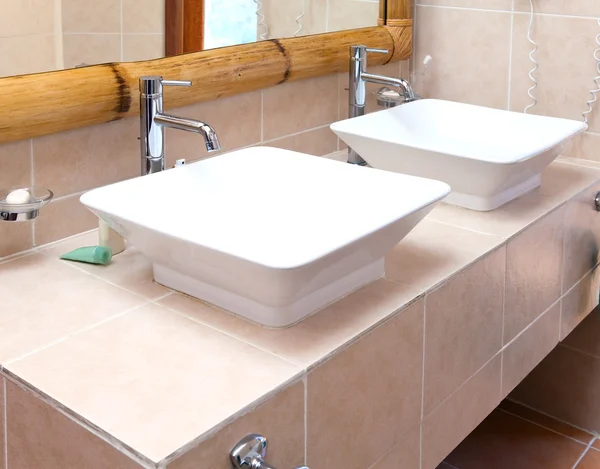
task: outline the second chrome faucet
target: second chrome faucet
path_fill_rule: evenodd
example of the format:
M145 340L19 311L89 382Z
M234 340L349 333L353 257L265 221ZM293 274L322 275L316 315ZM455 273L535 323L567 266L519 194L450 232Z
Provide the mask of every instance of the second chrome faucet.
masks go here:
M140 78L140 133L141 155L141 172L142 176L159 172L165 169L165 128L168 127L200 134L204 139L208 152L220 150L220 144L215 130L207 123L187 118L182 118L169 115L163 113L163 86L191 86L191 81L168 81L159 76L145 76Z
M415 99L415 95L409 82L405 79L367 73L367 53L376 53L387 54L388 50L376 49L370 49L363 45L358 45L350 47L350 65L349 88L349 118L358 117L365 114L366 100L366 84L367 82L400 88L403 92L405 97L405 103ZM348 163L362 165L366 165L366 162L353 150L349 148L348 159Z

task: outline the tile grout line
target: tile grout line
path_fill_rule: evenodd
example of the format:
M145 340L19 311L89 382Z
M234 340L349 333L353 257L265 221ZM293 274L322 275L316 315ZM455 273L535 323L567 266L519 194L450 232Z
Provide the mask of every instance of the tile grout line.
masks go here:
M583 428L577 426L557 417L551 415L545 412L541 411L521 402L507 398L508 401L519 405L537 413L571 427L579 430L585 433L587 433L593 436L591 432ZM506 412L509 413L511 412Z
M508 276L508 262L509 252L508 248L509 242L506 242L505 256L504 271L504 283L502 299L502 314L501 337L501 347L500 351L501 355L500 372L500 398L503 399L503 390L504 366L505 332L506 310L506 295ZM539 317L543 316L545 313L543 312ZM537 319L532 322L536 322Z
M308 374L307 372L303 378L304 386L304 465L307 466L308 464Z
M556 430L550 428L546 426L517 414L502 408L498 407L497 409L504 413L505 413L519 419L546 430L578 443L587 447L589 443L584 442L570 436L564 434ZM540 412L540 414L545 415L557 421L562 423L566 423L547 415ZM569 424L566 424L573 428L577 428L578 430L582 430ZM594 436L590 434L590 436Z
M496 9L474 8L457 6L441 5L418 4L419 7L426 8L454 10L471 11L491 13L512 13L522 15L528 15L531 14L527 11L516 10ZM597 16L589 15L591 16L568 14L548 13L536 12L535 16L546 16L550 17L574 19L597 20Z
M426 336L427 314L427 295L425 295L423 301L423 334L422 357L422 367L421 400L421 423L423 420L425 411L424 407L425 401L425 371L426 349Z
M591 445L588 445L584 450L578 459L572 467L572 469L576 469L580 464L588 453L590 451Z
M598 360L600 359L600 356L595 355L591 353L580 350L568 345L561 342L557 345L561 347L586 356Z

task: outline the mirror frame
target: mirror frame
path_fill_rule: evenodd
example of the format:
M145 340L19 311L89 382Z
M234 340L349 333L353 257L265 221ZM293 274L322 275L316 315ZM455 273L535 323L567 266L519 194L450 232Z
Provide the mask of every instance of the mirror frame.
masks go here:
M193 80L193 88L171 88L165 96L165 108L174 108L271 87L288 82L348 71L348 50L351 45L360 44L390 50L387 55L374 54L370 60L372 66L409 58L412 51L412 0L380 0L379 26L285 39L275 39L140 62L109 63L80 68L35 74L0 78L1 100L3 111L0 115L0 143L26 139L139 115L139 76L160 75L173 80Z

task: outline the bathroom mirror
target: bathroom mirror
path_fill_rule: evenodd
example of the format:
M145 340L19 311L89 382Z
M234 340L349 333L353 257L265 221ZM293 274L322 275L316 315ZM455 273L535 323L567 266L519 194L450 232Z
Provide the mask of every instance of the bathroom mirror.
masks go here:
M0 77L27 74L111 62L127 62L153 59L176 54L270 39L308 35L377 25L379 0L0 0ZM184 32L195 40L184 48L182 39Z

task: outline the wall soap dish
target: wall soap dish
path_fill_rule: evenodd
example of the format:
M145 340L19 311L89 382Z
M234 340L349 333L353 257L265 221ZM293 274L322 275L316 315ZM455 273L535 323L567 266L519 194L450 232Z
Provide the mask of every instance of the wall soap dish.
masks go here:
M0 189L0 221L22 222L35 219L39 214L40 209L48 203L53 197L52 191L39 187L29 187L27 188L15 188L8 190Z

